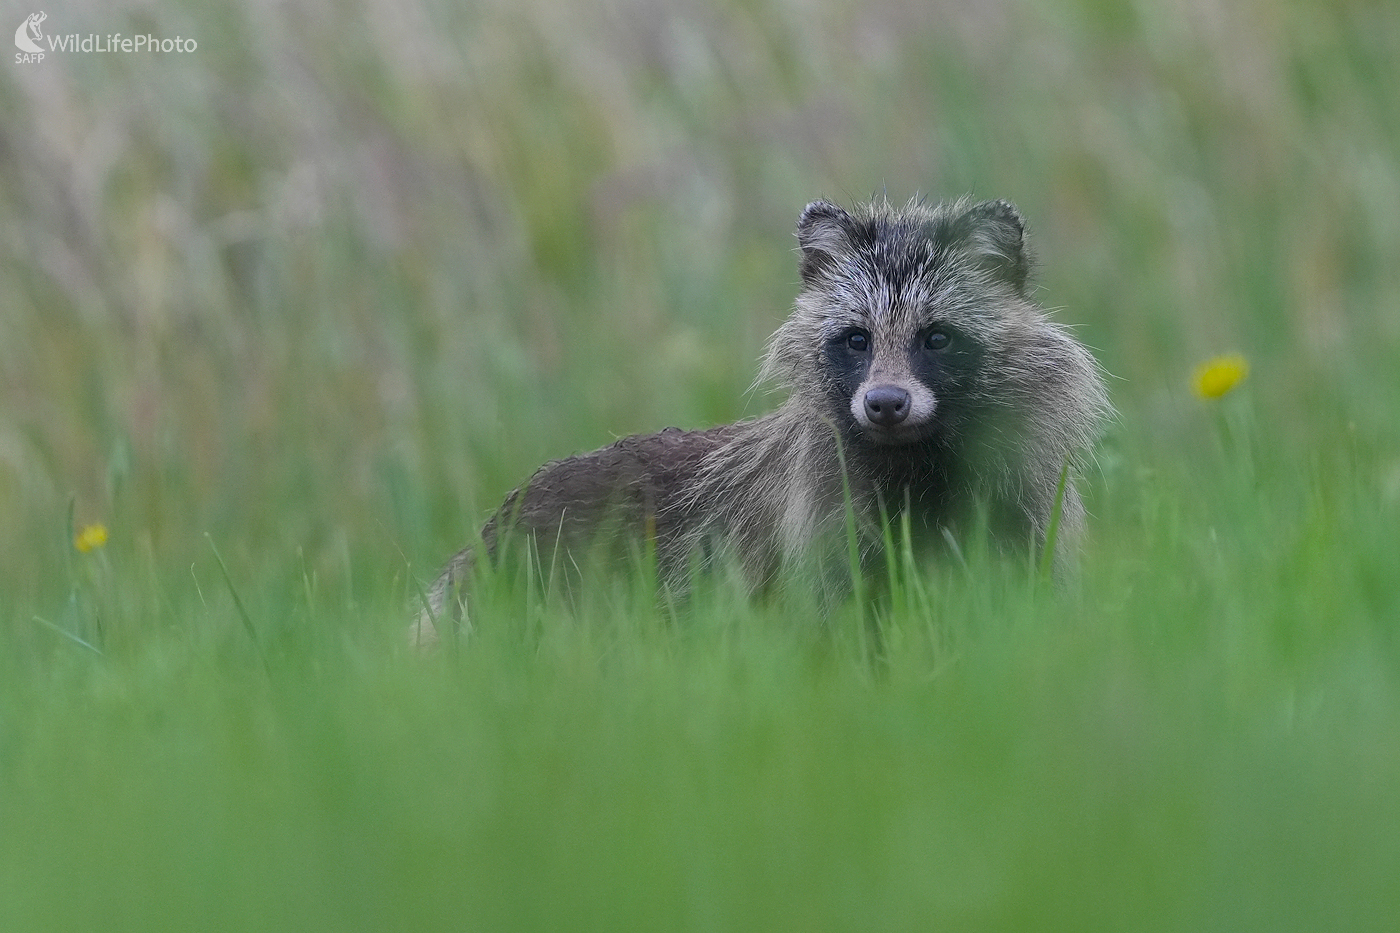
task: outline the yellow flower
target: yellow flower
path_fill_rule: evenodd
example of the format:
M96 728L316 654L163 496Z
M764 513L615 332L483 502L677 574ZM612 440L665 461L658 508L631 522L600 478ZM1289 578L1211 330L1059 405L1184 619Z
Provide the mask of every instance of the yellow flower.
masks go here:
M98 523L85 526L75 537L74 544L78 551L86 553L105 545L108 537L108 531L104 525Z
M1204 399L1219 399L1231 391L1246 378L1249 372L1249 364L1246 358L1238 353L1211 358L1196 367L1193 377L1193 386L1197 395Z

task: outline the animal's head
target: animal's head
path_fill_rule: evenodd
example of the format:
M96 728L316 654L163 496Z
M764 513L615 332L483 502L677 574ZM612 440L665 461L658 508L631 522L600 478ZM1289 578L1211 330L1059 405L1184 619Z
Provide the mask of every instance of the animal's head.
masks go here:
M25 25L34 40L42 38L40 27L41 24L47 17L46 13L42 12L30 14L25 21Z
M849 435L880 445L903 444L958 433L970 421L984 422L995 409L1015 410L1017 400L1003 391L1007 380L1026 367L1024 357L1072 340L1050 325L1026 295L1029 262L1020 214L1008 201L960 202L933 206L913 202L900 210L880 201L848 212L823 200L811 203L803 212L797 226L802 286L793 314L771 340L763 373L806 398Z

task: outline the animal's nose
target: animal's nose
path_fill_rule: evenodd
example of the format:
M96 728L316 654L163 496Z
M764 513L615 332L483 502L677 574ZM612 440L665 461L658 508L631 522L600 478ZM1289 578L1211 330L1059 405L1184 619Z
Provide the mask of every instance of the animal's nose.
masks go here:
M884 427L893 427L906 419L910 410L911 397L908 391L896 385L880 385L869 389L864 396L864 407L867 416L872 423Z

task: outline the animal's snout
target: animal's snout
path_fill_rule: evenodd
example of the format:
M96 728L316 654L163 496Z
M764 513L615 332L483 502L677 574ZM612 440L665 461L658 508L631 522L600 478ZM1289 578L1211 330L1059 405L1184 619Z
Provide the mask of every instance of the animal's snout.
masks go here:
M878 385L866 391L863 402L866 415L871 423L883 427L892 427L901 423L908 417L911 409L911 397L909 392L903 388L893 385Z

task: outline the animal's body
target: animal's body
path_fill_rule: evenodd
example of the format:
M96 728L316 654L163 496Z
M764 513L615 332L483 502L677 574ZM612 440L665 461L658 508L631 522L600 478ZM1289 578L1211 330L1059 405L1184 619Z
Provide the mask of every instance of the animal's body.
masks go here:
M546 464L509 497L482 531L480 546L462 551L445 568L428 594L433 617L460 617L462 588L479 548L494 556L508 530L530 543L546 567L560 556L634 550L637 542L654 542L659 574L666 585L682 590L696 569L717 559L732 559L755 591L788 577L813 580L823 592L846 585L847 501L866 556L880 550L881 519L907 515L916 544L960 533L979 510L996 541L1020 553L1044 545L1063 474L1056 561L1068 562L1082 534L1084 516L1075 471L1110 409L1099 368L1087 350L1030 298L1027 289L1029 262L1021 217L1009 202L961 200L941 205L872 203L849 212L821 200L807 206L797 224L802 286L793 312L771 338L759 379L787 389L788 398L776 411L753 420L699 431L674 430L630 437L594 452ZM419 642L437 640L426 612L414 627Z

